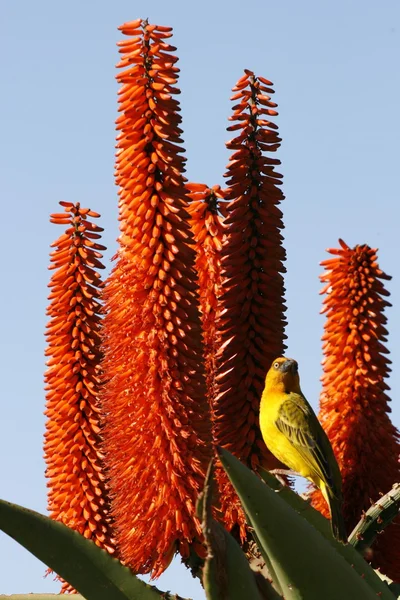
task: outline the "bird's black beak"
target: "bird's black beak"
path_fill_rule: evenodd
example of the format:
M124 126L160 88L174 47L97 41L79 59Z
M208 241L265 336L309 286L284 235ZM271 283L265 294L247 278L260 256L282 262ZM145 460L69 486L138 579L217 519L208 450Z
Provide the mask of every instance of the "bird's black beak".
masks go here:
M295 360L289 359L287 359L283 364L281 368L283 372L289 372L293 375L295 375L298 371L298 364Z

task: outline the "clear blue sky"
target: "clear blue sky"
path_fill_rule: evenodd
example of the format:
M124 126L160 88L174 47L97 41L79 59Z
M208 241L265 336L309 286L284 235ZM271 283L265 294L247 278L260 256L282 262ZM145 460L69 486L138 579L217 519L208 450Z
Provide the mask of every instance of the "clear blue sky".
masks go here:
M218 1L105 1L3 0L0 8L1 114L0 159L2 220L1 237L2 271L0 361L2 375L0 449L0 497L46 512L46 493L42 447L44 398L43 381L49 245L62 231L47 221L49 213L57 210L59 200L78 201L102 214L101 225L105 227L106 264L117 248L117 192L113 180L114 130L117 85L114 80L119 23L141 17L153 23L174 26L173 42L178 48L184 137L188 160L188 178L210 184L221 183L228 157L224 144L230 135L225 131L231 107L230 90L246 67L274 81L280 115L277 120L283 140L280 156L286 199L283 206L287 255L288 354L299 359L303 390L316 408L318 402L323 319L320 315L319 262L326 257L325 248L336 245L339 235L349 244L366 243L379 249L380 266L395 278L388 284L394 308L388 310L391 358L397 367L400 357L400 285L399 185L400 7L398 0L339 0L331 2L287 0L283 2L222 0ZM49 579L43 580L44 566L0 532L0 593L51 592L60 588ZM177 563L158 583L159 587L199 600L205 595ZM394 423L400 426L400 377L395 369L390 379Z

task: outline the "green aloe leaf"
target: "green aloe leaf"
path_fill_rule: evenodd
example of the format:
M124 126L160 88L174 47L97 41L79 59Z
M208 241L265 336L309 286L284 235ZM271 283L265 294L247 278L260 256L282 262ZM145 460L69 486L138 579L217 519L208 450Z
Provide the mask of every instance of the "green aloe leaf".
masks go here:
M373 504L361 518L359 522L355 527L349 537L349 543L360 552L363 553L372 545L378 534L384 530L393 520L398 515L400 508L400 483L395 483L390 491Z
M15 504L0 500L0 529L18 542L68 582L88 600L157 600L171 598L168 593L164 595L154 587L146 584L133 575L131 571L117 560L78 533L59 522L54 521L43 515Z
M256 534L261 551L269 557L279 581L286 600L348 600L376 600L376 594L364 580L314 527L294 510L271 489L229 452L219 447L219 457L242 503L244 509Z
M336 540L332 535L330 523L321 513L312 507L310 503L306 501L293 491L289 486L283 485L270 473L264 469L260 469L260 475L267 485L277 492L280 498L284 499L297 513L303 517L325 537L331 544L347 561L358 574L362 576L365 580L382 600L394 600L388 590L388 586L381 579L374 570L364 559L360 553L350 544L344 545Z
M375 570L376 575L381 579L395 597L398 600L400 600L400 584L396 583L378 570Z
M212 518L212 503L214 482L213 478L214 466L211 461L207 474L203 491L199 498L197 508L198 514L202 521L203 532L207 546L208 554L203 573L203 584L208 600L256 600L262 600L259 592L254 574L250 568L245 556L237 542L225 529L222 525ZM272 589L275 595L270 598L279 598Z
M60 600L61 597L60 594L28 593L30 594L20 594L4 595L0 594L0 600ZM85 600L82 595L78 594L73 594L73 600Z
M390 585L389 583L389 588L397 600L399 600L400 598L400 584L396 583L391 583Z

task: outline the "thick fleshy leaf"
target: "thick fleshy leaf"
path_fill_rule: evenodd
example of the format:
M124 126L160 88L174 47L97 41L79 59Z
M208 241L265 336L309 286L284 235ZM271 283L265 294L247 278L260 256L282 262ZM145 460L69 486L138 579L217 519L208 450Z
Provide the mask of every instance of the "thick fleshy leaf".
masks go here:
M307 520L303 518L238 460L226 450L219 448L218 453L224 467L239 496L251 525L254 529L262 551L269 556L286 600L335 600L339 599L344 600L376 600L376 594L371 588L335 549Z
M255 577L249 566L244 554L237 542L219 522L212 520L209 537L209 548L210 554L206 561L203 582L208 600L245 600L249 598L256 600L261 600L261 596L258 590ZM276 594L271 597L282 598ZM275 592L272 588L271 594Z
M376 575L381 579L391 592L397 600L400 600L400 584L398 583L393 582L390 578L385 575L378 570L375 570Z
M88 600L137 600L160 600L161 596L168 599L168 595L163 596L157 589L142 582L117 560L75 531L58 522L54 521L43 515L15 504L0 500L0 529L18 542L68 582Z
M373 568L366 562L362 556L350 543L345 545L337 541L332 535L330 523L321 513L312 507L310 503L306 501L296 493L288 485L283 485L270 473L264 469L260 469L261 478L274 490L278 493L279 497L283 499L299 514L303 517L329 541L332 545L347 561L354 569L370 586L374 590L376 594L380 594L380 598L386 600L392 600L392 597L388 591L387 585L377 575Z
M374 542L378 534L382 532L393 520L398 515L400 508L400 483L396 483L388 493L383 496L376 502L362 515L361 519L352 532L349 537L349 542L361 553L365 552Z
M263 600L257 586L255 576L250 567L242 550L236 541L221 524L214 520L212 516L213 491L214 483L214 469L213 462L210 462L203 491L198 501L197 510L198 514L202 519L202 526L208 552L203 573L203 584L208 600L246 600L250 598L254 600ZM280 598L275 595L266 598Z
M54 594L31 593L27 594L20 594L4 595L0 594L0 600L60 600L60 594ZM79 594L73 594L73 600L85 600L84 597Z
M400 598L400 584L397 583L393 583L389 585L389 588L394 595L397 600L399 600Z

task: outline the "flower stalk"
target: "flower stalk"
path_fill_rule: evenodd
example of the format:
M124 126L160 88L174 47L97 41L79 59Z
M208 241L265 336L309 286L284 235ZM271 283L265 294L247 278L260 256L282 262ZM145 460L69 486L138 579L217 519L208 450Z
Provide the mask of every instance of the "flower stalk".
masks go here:
M206 374L207 392L210 409L212 413L215 396L216 357L220 342L216 324L218 305L218 299L221 293L221 254L224 231L222 218L219 212L219 202L224 199L224 191L218 186L210 188L203 184L189 183L185 185L190 193L191 202L188 209L191 217L191 227L195 243L196 260L195 265L197 273L204 348L204 358Z
M105 249L98 241L102 228L92 222L91 218L98 218L98 214L77 204L60 202L66 212L51 215L51 223L67 226L65 231L52 246L50 269L54 270L49 286L51 291L49 297L50 302L47 313L50 318L46 330L47 347L46 352L48 369L45 374L46 392L46 427L44 447L48 493L48 508L51 518L60 521L113 554L115 547L112 535L106 486L100 444L101 420L99 404L99 394L101 385L100 360L100 316L102 308L99 299L102 283L98 270L103 268L101 251ZM62 591L71 591L70 586L64 581Z
M391 422L387 380L390 370L386 345L387 337L385 308L391 305L386 299L389 295L382 282L391 279L378 266L377 251L364 244L351 248L340 239L340 248L328 250L334 257L320 263L326 268L321 277L324 287L321 292L326 295L322 312L326 314L323 339L323 371L319 418L330 440L342 473L344 502L343 509L345 520L349 533L372 503L388 492L393 484L400 481L400 467L398 459L400 451L399 433ZM374 567L380 567L384 573L397 581L399 577L400 527L397 519L380 536L369 551L368 557ZM320 493L315 491L312 497L313 505L327 516L327 509Z
M105 415L104 445L112 495L112 513L115 520L116 534L123 560L135 571L159 576L168 565L177 550L186 559L192 543L199 553L203 553L201 525L195 514L196 497L202 487L210 454L210 423L202 361L202 345L193 247L187 210L188 202L183 174L185 159L182 155L179 104L175 97L178 74L177 58L171 53L176 49L168 43L172 28L153 25L137 20L119 28L128 37L118 44L122 56L116 81L120 82L116 170L116 182L119 187L120 238L116 264L106 284L105 294L106 312L104 323L104 370L106 383L102 397L102 409Z
M283 274L285 255L280 232L283 228L282 214L278 206L284 197L280 188L282 176L274 170L281 161L270 156L281 146L276 124L270 120L277 115L275 103L270 99L273 91L271 82L247 70L233 89L232 100L236 101L230 119L234 124L227 129L236 133L236 137L227 143L227 148L233 151L225 176L229 187L225 196L229 202L225 209L225 237L222 249L221 266L221 283L223 291L220 300L218 323L221 346L217 359L216 397L214 404L214 442L227 449L254 470L260 464L270 468L277 465L277 461L266 448L261 436L258 420L260 399L266 374L273 359L283 353L285 317ZM246 536L245 518L233 489L223 472L218 468L217 475L220 492L222 513L226 525L230 530L236 523L240 527L242 539Z

